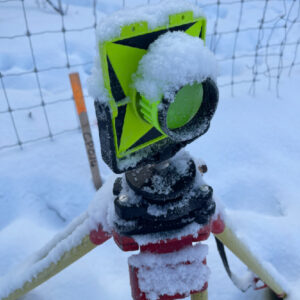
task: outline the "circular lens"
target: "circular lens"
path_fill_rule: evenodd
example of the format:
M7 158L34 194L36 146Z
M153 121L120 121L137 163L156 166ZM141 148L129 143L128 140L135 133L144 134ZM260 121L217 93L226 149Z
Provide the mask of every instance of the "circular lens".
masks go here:
M176 94L174 101L170 105L167 114L167 127L170 129L176 129L181 127L188 123L197 113L202 103L203 99L203 89L202 84L195 83L197 84L189 85L185 86L179 90Z
M141 94L136 103L136 109L143 120L154 127L160 132L172 140L172 141L181 142L191 141L197 137L201 136L208 130L210 122L216 109L218 101L218 89L214 81L208 78L201 83L195 83L192 85L187 85L178 90L175 95L174 101L172 102L167 98L160 99L154 102L147 99Z
M172 103L167 99L164 98L158 108L158 119L161 130L163 132L172 140L178 142L183 142L190 141L204 134L208 130L210 122L216 109L218 101L218 89L214 81L209 78L200 83L189 86L185 86L176 93L175 101Z

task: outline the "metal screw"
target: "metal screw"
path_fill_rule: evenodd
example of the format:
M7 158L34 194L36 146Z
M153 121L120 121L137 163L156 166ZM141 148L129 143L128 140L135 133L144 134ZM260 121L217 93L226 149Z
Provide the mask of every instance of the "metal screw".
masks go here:
M202 185L201 187L200 185L200 190L203 192L207 192L209 189L210 188L206 185Z
M119 197L119 201L123 203L128 201L128 196L123 194L124 195L120 195Z

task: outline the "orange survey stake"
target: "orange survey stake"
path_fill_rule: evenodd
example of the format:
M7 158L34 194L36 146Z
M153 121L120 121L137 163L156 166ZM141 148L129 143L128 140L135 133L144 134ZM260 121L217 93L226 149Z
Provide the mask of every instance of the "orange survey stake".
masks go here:
M97 190L101 187L102 183L95 150L92 135L85 103L82 90L79 74L77 73L70 73L69 76L73 92L73 96L78 114L82 132L83 139L85 144L86 151L88 158L95 188Z
M83 95L80 79L78 73L73 73L69 74L71 84L73 92L73 94L75 102L78 115L79 115L83 112L86 112L86 108Z

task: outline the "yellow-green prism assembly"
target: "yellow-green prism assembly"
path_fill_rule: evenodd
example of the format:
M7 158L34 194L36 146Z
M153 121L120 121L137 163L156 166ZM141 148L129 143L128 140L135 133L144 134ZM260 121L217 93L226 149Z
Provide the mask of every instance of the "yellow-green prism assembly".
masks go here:
M202 38L204 41L205 35L206 20L203 17L195 19L192 12L186 12L169 16L169 25L157 28L149 31L147 22L141 22L127 25L122 28L121 36L116 39L102 43L99 46L103 69L104 80L105 86L108 91L111 98L110 102L113 113L112 122L114 146L116 151L116 156L120 158L144 148L161 140L167 137L159 128L158 126L154 126L140 115L137 109L137 98L139 95L132 88L133 80L132 75L137 71L140 60L147 52L150 45L161 35L169 31L182 31L192 36Z

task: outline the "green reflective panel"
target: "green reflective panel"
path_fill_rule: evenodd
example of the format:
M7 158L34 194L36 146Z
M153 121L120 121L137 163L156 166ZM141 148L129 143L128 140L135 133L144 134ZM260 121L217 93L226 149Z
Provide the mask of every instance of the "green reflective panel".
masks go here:
M185 86L178 91L175 97L174 101L170 106L167 115L167 125L169 129L174 129L182 127L186 124L195 116L199 109L202 103L203 97L203 89L202 84L195 83L197 84L189 85Z

